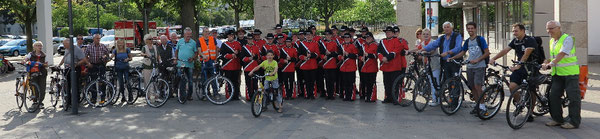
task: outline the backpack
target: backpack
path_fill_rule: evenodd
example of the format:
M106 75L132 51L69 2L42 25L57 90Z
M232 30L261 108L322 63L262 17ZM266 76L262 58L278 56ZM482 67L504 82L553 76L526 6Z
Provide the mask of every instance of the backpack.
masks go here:
M545 60L546 59L545 55L544 46L543 48L542 43L543 43L541 37L533 37L536 41L538 45L535 49L534 53L536 54L537 58L536 57L536 62L539 64L543 64L543 63Z
M482 41L483 41L481 36L477 36L476 39L477 43L480 48L482 56L485 52L484 51L484 49L482 45ZM485 61L486 65L485 67L487 67L487 63L489 63L489 57L490 56L486 57L484 61ZM467 38L464 43L468 45L469 41L469 39Z

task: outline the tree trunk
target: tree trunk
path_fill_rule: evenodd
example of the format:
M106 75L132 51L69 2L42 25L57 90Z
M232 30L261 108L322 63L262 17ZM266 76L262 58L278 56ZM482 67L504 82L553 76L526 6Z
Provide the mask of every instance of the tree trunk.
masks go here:
M195 5L193 0L183 0L185 1L180 1L181 3L181 14L180 18L182 22L182 28L184 29L187 27L191 28L193 33L194 38L197 38L197 31L198 33L197 27L195 23L195 15L196 17L195 10ZM188 16L183 16L186 15Z
M239 14L240 14L240 10L238 9L234 9L235 14L234 18L235 17L236 28L240 28L240 22L239 24L240 19Z
M146 35L147 34L149 34L149 30L147 29L149 29L148 24L149 20L148 22L148 15L150 10L149 9L151 8L144 7L144 10L142 14L143 14L143 22L144 28L142 37ZM144 6L149 6L146 4L144 4Z
M32 46L33 42L32 29L32 22L30 21L26 21L25 24L25 33L27 37L26 41L27 43L27 52L31 52L33 50ZM47 44L45 45L52 46L52 44L51 44Z
M327 30L328 28L329 30L330 23L329 22L329 18L331 17L324 17L324 22Z

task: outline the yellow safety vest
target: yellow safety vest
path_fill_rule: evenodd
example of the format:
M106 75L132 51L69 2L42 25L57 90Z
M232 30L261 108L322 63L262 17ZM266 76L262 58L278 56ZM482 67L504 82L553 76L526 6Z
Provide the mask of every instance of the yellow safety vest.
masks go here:
M202 54L205 56L209 56L202 59L205 61L212 60L216 60L217 55L216 52L216 47L217 49L214 38L211 36L209 36L208 43L208 45L207 45L205 40L204 37L199 38L199 42L200 40Z
M579 73L579 66L577 63L576 51L575 42L575 38L571 36L573 41L573 46L569 54L564 56L556 65L555 67L552 67L552 70L551 75L567 76L572 75L578 75ZM569 35L567 34L563 34L558 41L555 47L555 39L551 37L550 44L550 49L551 60L554 60L559 53L561 52L560 49L562 48L564 41Z

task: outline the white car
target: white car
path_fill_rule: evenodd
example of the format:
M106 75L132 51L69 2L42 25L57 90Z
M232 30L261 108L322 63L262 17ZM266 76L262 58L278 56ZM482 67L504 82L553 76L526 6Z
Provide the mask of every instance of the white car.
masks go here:
M104 45L110 50L112 50L115 45L115 36L113 35L107 35L105 36L100 39L100 43Z

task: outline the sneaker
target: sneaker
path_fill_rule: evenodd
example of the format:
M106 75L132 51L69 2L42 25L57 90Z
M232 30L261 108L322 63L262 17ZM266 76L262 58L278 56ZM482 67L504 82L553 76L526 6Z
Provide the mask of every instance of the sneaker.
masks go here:
M470 110L470 114L474 115L477 114L477 108L474 108L471 112Z
M484 109L480 109L480 115L485 116L489 116L489 112L486 112L488 111Z
M429 102L429 106L434 107L440 105L436 102Z
M551 121L546 123L545 125L548 126L560 126L562 123L557 122L553 120Z
M533 122L534 121L534 117L533 116L529 116L526 122Z
M566 122L566 123L561 125L561 128L566 129L573 129L577 128L577 127L568 122Z

